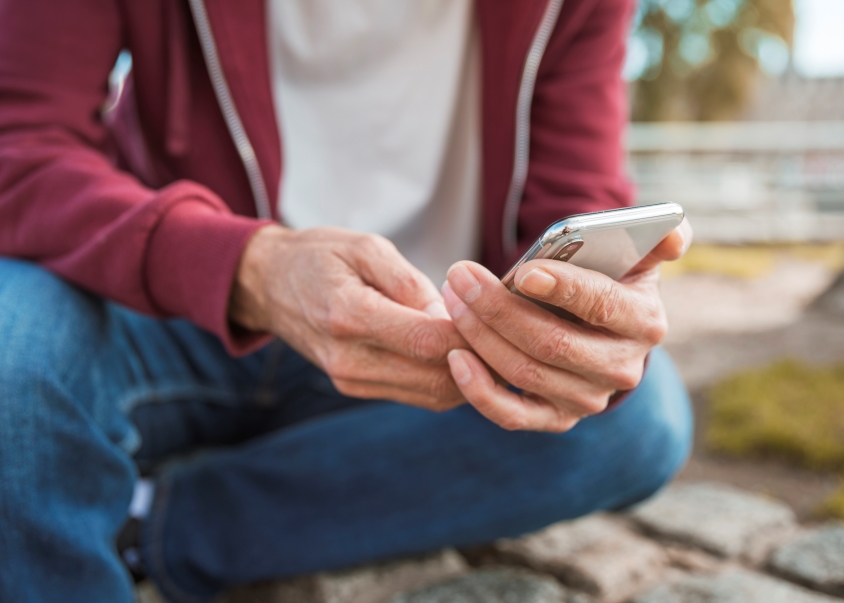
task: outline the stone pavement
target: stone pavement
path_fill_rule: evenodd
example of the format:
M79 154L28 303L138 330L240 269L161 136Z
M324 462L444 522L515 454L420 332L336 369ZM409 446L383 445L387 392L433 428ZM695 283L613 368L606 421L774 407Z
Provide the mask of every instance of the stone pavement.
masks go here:
M844 603L844 523L800 525L791 510L781 502L718 483L675 483L650 500L626 513L596 515L569 522L562 522L520 539L499 541L487 547L459 552L450 548L422 558L407 559L242 588L223 597L218 603L836 603ZM148 586L139 591L140 603L154 603L159 600Z

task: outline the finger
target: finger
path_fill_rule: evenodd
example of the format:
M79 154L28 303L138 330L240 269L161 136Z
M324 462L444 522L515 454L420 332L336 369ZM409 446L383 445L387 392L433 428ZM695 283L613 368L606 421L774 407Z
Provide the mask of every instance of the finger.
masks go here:
M436 318L423 311L407 307L389 299L379 292L350 278L343 286L332 289L327 312L323 319L323 330L336 339L362 342L416 360L435 364L444 362L449 350L459 347L465 347L466 343L457 331L449 318Z
M688 219L684 219L679 226L670 233L625 276L632 276L653 269L664 261L675 261L684 255L691 245L693 238L693 231Z
M364 282L379 290L388 298L407 307L424 311L433 316L441 318L446 316L439 291L427 276L409 262L388 239L375 235L361 235L350 256L346 259Z
M373 382L338 380L332 382L339 393L349 397L372 400L387 400L410 406L438 412L450 410L466 402L462 394L449 399L442 399L430 396L420 392Z
M564 410L539 399L517 394L496 382L481 361L469 350L454 350L449 355L448 359L455 381L468 402L489 420L508 430L525 430L561 432L571 429L578 421L578 417Z
M509 383L523 390L540 396L557 406L562 407L579 416L594 414L603 411L612 388L592 383L578 375L540 362L521 351L487 325L449 289L444 289L446 306L451 314L456 325L476 354Z
M665 329L662 307L655 287L646 291L620 283L600 273L555 260L531 260L519 268L515 276L517 289L526 295L564 309L593 326L603 328L628 338L649 341L660 341Z
M397 390L412 392L443 402L458 401L460 394L446 365L433 365L419 362L391 352L363 345L340 346L329 353L322 364L324 369L334 383L363 383L372 386L378 385Z
M514 295L495 278L487 278L481 275L482 292L466 304L479 319L525 354L543 363L578 374L591 382L617 390L633 389L641 379L642 363L635 360L642 356L636 352L643 346L639 341L631 340L591 328L578 325L558 317L519 296ZM447 281L443 288L444 295L447 300L455 295ZM454 281L459 280L460 276L454 275Z

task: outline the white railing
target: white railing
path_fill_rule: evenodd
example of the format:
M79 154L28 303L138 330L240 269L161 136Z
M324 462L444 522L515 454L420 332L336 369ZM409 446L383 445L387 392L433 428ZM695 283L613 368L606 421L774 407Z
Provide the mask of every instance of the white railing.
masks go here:
M673 201L683 204L694 223L699 240L740 242L747 241L844 240L844 122L765 122L633 124L628 133L629 166L631 174L639 189L640 204Z

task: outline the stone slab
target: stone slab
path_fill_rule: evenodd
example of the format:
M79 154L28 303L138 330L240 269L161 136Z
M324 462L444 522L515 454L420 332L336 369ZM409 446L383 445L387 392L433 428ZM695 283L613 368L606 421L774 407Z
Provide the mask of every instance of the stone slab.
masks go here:
M673 567L692 572L712 573L720 569L725 563L721 558L717 558L700 550L685 546L670 543L665 545L664 549L670 563Z
M664 538L700 548L725 558L733 558L756 550L755 540L762 536L768 541L777 531L788 532L794 529L795 521L793 510L782 503L722 484L710 483L683 484L679 483L671 486L654 498L631 511L630 517L648 531Z
M649 592L634 599L632 603L841 603L841 600L813 592L787 582L743 569L731 569L715 575L693 575L678 581L658 586Z
M371 565L340 572L324 572L301 578L245 587L229 593L220 603L384 603L397 594L465 574L469 569L464 559L454 549L446 549L433 555L415 559L406 559Z
M594 603L588 596L569 593L551 577L539 575L523 570L508 568L488 568L471 573L459 578L396 596L389 603Z
M527 565L540 571L553 573L567 585L594 595L607 603L619 602L655 583L662 575L668 560L662 548L657 544L635 533L618 520L602 515L595 515L578 521L558 523L537 533L522 538L497 542L496 547L504 559Z
M840 596L844 596L844 524L835 523L812 530L778 548L771 557L770 566L776 572L784 576L808 585L816 589Z
M146 581L138 585L135 590L135 594L137 603L164 603L164 600L157 590L150 582Z

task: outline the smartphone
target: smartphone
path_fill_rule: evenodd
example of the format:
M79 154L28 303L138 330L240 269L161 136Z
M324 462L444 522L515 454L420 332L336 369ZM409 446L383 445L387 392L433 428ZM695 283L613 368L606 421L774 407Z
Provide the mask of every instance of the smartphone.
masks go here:
M600 272L616 280L621 278L683 221L684 209L678 203L661 203L652 205L640 206L582 214L567 217L549 226L527 251L503 277L502 281L512 292L522 296L516 288L514 280L517 269L526 262L535 259L552 259L568 262L580 267ZM569 316L564 311L529 297L523 296L535 303L558 314Z

